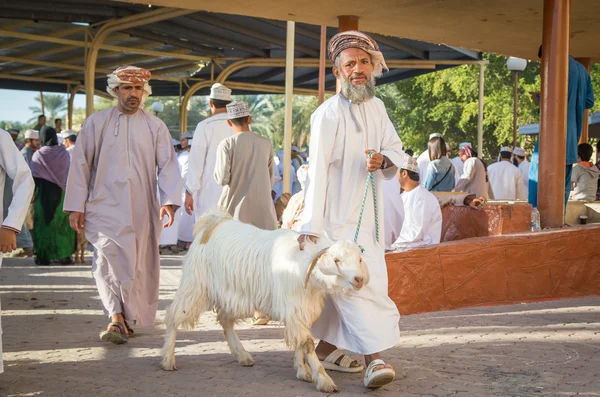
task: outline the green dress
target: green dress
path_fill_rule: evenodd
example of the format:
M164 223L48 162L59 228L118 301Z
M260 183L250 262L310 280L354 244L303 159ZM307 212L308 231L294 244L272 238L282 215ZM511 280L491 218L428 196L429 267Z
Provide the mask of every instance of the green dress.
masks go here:
M68 258L75 252L76 244L76 233L70 226L69 219L69 215L63 212L63 207L65 192L58 186L46 180L39 178L34 178L36 185L34 196L34 226L33 230L34 250L35 254L38 259L51 261Z

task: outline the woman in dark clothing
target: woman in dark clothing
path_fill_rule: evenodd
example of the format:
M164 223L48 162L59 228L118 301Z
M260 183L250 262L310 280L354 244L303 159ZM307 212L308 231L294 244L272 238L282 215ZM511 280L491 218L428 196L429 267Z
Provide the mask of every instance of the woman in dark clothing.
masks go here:
M37 265L48 265L52 261L58 261L62 264L72 264L70 257L75 250L76 242L76 233L70 227L68 214L63 213L64 194L66 189L66 184L70 163L70 156L66 149L58 144L56 129L44 125L40 132L41 149L34 154L30 165L35 184L34 201L34 225L33 232L35 259Z

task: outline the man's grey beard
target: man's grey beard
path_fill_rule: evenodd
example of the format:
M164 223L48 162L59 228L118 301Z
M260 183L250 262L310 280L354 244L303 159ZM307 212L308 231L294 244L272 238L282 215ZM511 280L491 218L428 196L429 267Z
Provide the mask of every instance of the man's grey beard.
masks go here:
M356 86L352 85L350 81L347 80L342 77L340 80L341 92L343 96L351 102L359 104L367 101L374 97L375 93L375 78L372 76L370 80L365 83L366 84Z

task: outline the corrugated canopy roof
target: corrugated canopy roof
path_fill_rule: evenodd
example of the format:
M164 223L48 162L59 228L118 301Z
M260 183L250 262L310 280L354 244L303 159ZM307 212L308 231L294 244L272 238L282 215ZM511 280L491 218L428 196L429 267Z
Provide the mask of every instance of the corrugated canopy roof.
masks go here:
M105 75L120 65L133 64L150 69L154 76L152 84L154 95L173 96L186 92L188 86L202 80L211 80L211 72L215 78L227 66L244 59L273 59L283 61L285 57L286 26L284 22L254 17L220 14L199 11L175 18L113 33L105 41L98 57L96 87L99 92L105 90ZM92 36L105 21L151 11L158 9L144 5L98 0L34 0L25 2L16 0L2 0L0 7L0 88L43 91L66 92L68 83L74 86L83 84L85 48L91 43ZM472 51L407 39L379 35L374 35L392 69L380 79L379 85L456 65L480 60L480 54ZM295 57L305 61L305 66L295 68L295 87L317 90L318 70L314 61L318 60L320 48L320 26L298 23L296 27ZM279 92L284 85L284 63L273 66L255 66L239 69L228 77L227 82L247 83L263 85L264 92ZM335 78L328 72L326 90L335 90ZM337 32L337 28L327 28L328 39ZM208 93L206 88L197 92L197 96Z

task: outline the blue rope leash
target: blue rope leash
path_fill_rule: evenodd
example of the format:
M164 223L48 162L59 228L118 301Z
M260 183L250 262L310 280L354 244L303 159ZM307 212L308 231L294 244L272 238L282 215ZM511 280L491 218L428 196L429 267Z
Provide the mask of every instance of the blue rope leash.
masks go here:
M372 172L370 172L367 177L361 208L356 231L355 233L354 242L357 243L358 238L363 216L365 206L370 186L373 198L376 233L376 239L379 243L379 224L378 217L377 200L375 184L374 176ZM371 158L375 151L371 151L368 155L368 158Z

